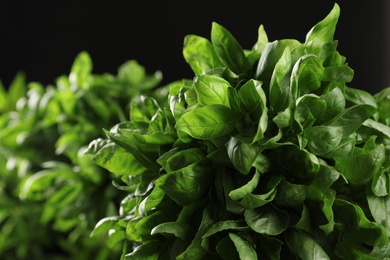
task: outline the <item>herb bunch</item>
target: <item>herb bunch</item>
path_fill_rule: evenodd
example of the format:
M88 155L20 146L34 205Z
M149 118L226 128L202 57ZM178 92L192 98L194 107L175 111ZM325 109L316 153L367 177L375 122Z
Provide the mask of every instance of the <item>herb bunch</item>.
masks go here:
M308 32L304 43L294 39L285 39L269 41L263 25L259 26L257 43L250 50L244 49L228 30L216 22L212 23L211 40L195 35L185 36L183 55L195 74L193 80L183 79L168 84L169 93L165 100L156 100L153 96L143 95L131 100L129 120L116 124L109 130L105 129L106 138L98 138L90 143L87 153L92 155L93 162L113 173L118 178L113 181L116 188L127 193L121 202L118 214L103 218L96 226L92 234L124 234L116 241L123 243L123 259L380 259L390 258L390 182L390 112L389 87L373 96L365 91L348 87L354 73L338 50L334 35L340 12L339 6L335 4L331 12Z
M148 93L160 83L163 75L159 71L151 75L146 74L145 68L132 59L119 66L117 74L96 74L92 72L93 66L91 58L87 52L81 52L76 57L68 75L59 76L54 84L45 86L37 82L27 82L24 73L17 74L7 91L0 83L0 258L5 260L10 259L107 259L115 255L120 256L121 246L110 246L111 242L104 237L90 238L89 234L98 220L105 216L117 213L119 201L122 196L119 191L112 186L110 173L92 162L90 156L84 153L89 143L102 135L101 128L108 127L117 122L125 119L129 109L128 101L141 93Z

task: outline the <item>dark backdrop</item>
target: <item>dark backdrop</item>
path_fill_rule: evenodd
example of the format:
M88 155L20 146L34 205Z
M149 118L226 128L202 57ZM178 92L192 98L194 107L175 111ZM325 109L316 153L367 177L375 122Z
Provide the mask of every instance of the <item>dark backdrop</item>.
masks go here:
M74 59L80 51L85 50L89 52L93 60L95 73L111 72L115 74L117 69L125 60L136 59L150 74L160 69L163 73L163 84L182 78L191 78L193 74L182 56L182 43L186 34L196 34L210 39L211 23L215 21L227 28L244 48L251 48L257 39L257 30L260 24L264 25L270 41L285 38L292 38L304 41L306 33L329 13L335 1L262 1L258 0L244 1L212 1L180 1L176 3L160 1L75 1L64 0L48 1L16 1L0 2L0 78L6 87L18 71L24 71L28 81L38 81L46 85L54 82L57 76L68 73ZM339 52L346 57L349 64L355 71L355 78L349 85L375 93L390 84L390 78L386 73L390 59L386 29L386 0L364 1L346 1L337 1L341 8L341 14L338 24L335 37L339 42Z

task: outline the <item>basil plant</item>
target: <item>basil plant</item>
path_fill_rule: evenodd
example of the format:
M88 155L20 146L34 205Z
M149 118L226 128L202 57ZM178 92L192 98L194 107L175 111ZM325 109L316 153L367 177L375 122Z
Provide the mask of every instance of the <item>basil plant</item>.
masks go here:
M194 73L194 79L182 79L169 83L167 98L159 100L150 95L141 95L131 100L128 120L120 122L104 129L105 137L93 140L87 150L95 164L108 170L114 175L113 186L124 193L117 214L107 215L97 223L91 235L104 234L117 237L115 241L123 247L122 259L226 259L390 259L390 93L390 87L374 95L348 86L355 73L337 49L338 42L334 36L340 13L339 5L335 4L327 16L312 27L303 42L295 39L269 40L263 25L259 25L257 41L251 49L244 49L228 30L216 22L212 23L211 40L195 35L186 35L182 54Z

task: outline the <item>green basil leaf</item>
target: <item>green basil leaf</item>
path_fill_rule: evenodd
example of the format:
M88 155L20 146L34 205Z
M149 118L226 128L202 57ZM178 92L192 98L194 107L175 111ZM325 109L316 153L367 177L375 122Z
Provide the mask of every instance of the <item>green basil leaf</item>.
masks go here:
M66 89L56 93L56 98L61 106L63 110L67 115L67 116L72 117L75 113L75 109L77 109L77 105L78 99L76 92ZM107 104L105 104L103 100L93 94L87 93L83 97L90 107L94 110L97 115L101 116L104 121L109 120L110 113L107 108ZM93 102L97 99L98 101L95 105ZM40 106L45 106L44 104L40 104Z
M374 107L376 107L378 106L374 97L368 92L361 89L358 89L347 87L345 89L345 96L346 100L347 100L353 104L359 104L357 105L365 104L370 105Z
M325 81L332 81L347 82L351 82L353 78L354 74L354 72L349 66L344 64L344 65L339 66L325 67L324 71L323 72L323 76L322 80Z
M122 64L118 69L118 77L122 80L135 86L139 86L146 87L146 86L151 87L146 84L142 84L146 76L146 71L144 67L139 64L136 60L129 60Z
M232 88L231 87L230 83L222 78L212 75L200 75L196 80L194 86L196 91L198 102L201 106L205 106L215 104L220 104L230 108L228 96L228 88Z
M370 211L372 215L376 222L383 226L386 231L388 237L389 236L390 238L390 213L388 210L390 206L390 195L382 196L378 196L369 191L367 191L367 200Z
M261 54L263 51L266 45L269 41L268 42L268 37L266 32L264 28L264 25L261 24L258 29L258 37L254 47L252 48L257 51L257 53Z
M160 108L157 101L153 98L145 96L140 96L131 100L130 107L130 121L149 123Z
M231 111L237 112L237 113L241 111L239 98L238 93L236 89L232 87L229 87L227 90L229 91L227 92L230 108L233 110Z
M295 99L298 97L311 92L321 87L321 82L323 79L324 69L322 65L322 60L316 56L312 55L313 54L309 54L301 57L294 65L292 69L291 76L291 94L290 92L291 97Z
M213 219L211 215L211 208L210 210L211 204L204 209L204 210L202 214L201 221L199 228L193 239L190 245L185 249L186 250L176 257L177 260L188 260L186 259L202 260L206 254L207 253L206 248L202 246L202 237L206 232L214 223Z
M253 165L260 150L257 143L252 144L248 144L243 142L237 138L232 136L226 145L227 152L230 159L233 164L238 171L244 175L248 174Z
M237 119L232 110L225 106L218 104L215 104L207 106L198 108L194 110L190 111L186 113L177 121L176 126L177 129L186 133L190 135L194 138L203 139L210 139L222 136L228 134L234 130Z
M229 233L229 236L230 238L233 242L239 254L240 259L258 259L257 253L256 252L251 243L243 238L233 233Z
M384 246L379 247L377 246L373 248L373 249L368 256L373 258L374 259L385 259L390 258L390 241Z
M250 68L249 63L242 48L238 42L229 31L219 24L215 22L212 23L211 37L211 41L215 49L224 65L236 74L238 75L242 73L246 73Z
M289 107L287 107L284 111L280 111L277 115L272 118L272 120L276 125L279 129L290 128L291 128L294 121L294 117L295 103L291 103Z
M168 221L169 221L169 216L162 211L156 211L144 217L138 221L135 227L136 228L138 233L144 238L142 239L148 238L149 236L153 236L151 231L157 226Z
M159 187L173 200L178 204L183 206L188 205L198 200L208 191L210 183L212 179L212 174L213 170L208 159L203 159L181 169L163 175L156 180L155 184Z
M259 173L257 172L252 179L252 180L240 187L232 190L229 193L229 197L240 205L246 209L252 209L264 206L265 205L274 200L275 196L277 192L277 186L281 180L281 176L272 176L270 180L268 180L266 187L262 187L258 184L259 180L257 180Z
M252 144L262 139L267 128L268 124L268 109L266 104L267 102L265 93L261 86L262 86L261 82L250 80L243 85L238 92L239 102L243 115L242 121L237 126L237 130Z
M387 137L385 138L390 138L390 126L383 124L372 119L369 118L361 124L372 129L376 130L376 133L374 133L378 136L383 135Z
M72 170L69 166L61 164L57 164L56 168L50 169L44 169L32 175L28 176L21 187L20 195L19 196L23 199L36 199L41 200L44 196L44 191L49 188L52 184L53 180L57 179L70 179L74 176L74 172Z
M123 148L119 146L114 143L109 143L104 146L92 157L92 161L98 165L106 169L112 173L118 176L125 175L135 175L143 173L147 169L137 160L136 160L134 156Z
M156 186L154 186L152 191L151 192L145 199L144 208L140 207L140 211L141 209L145 212L147 212L151 210L160 204L164 198L165 194L163 190L160 188Z
M188 166L193 163L197 162L205 158L205 153L199 148L191 148L183 150L179 149L181 148L176 147L163 154L160 158L157 159L157 162L168 172L175 171L187 166Z
M223 66L213 46L209 40L205 38L195 35L188 35L184 38L183 51L183 55L186 61L190 66L196 75L200 75L204 72L209 70L213 68Z
M166 249L164 246L164 244L159 241L151 241L148 243L139 245L136 247L134 249L131 253L129 253L124 256L124 260L158 260L162 255L166 255L164 253ZM167 254L166 257L170 257Z
M377 222L375 222L367 218L363 210L360 206L347 201L346 200L336 199L334 203L333 207L335 214L335 221L340 224L341 224L344 229L344 234L347 241L350 239L351 243L364 244L372 246L376 246L380 247L385 245L388 241L388 236L384 227Z
M88 52L83 51L78 54L74 61L72 65L70 74L69 75L69 82L70 82L73 89L84 89L88 87L89 87L89 78L91 74L92 70L92 61L90 56Z
M304 129L303 136L307 141L307 147L309 151L316 155L323 155L332 152L338 148L342 140L344 134L343 127L337 126L328 126L321 125L317 126L314 126Z
M268 235L272 236L280 234L285 231L288 227L290 222L290 218L288 214L284 211L282 211L270 205L265 206L253 209L249 209L245 210L245 220L252 229L256 232L261 234Z
M326 110L322 118L319 123L323 123L335 117L336 115L341 113L345 107L346 102L345 99L344 95L341 90L341 89L337 87L332 89L332 90L321 95L321 97L326 103Z
M357 154L347 157L341 157L335 158L336 162L335 167L339 172L343 174L348 181L353 184L363 184L367 182L372 179L374 175L378 172L385 160L385 149L382 143L375 148L371 150L366 150L361 153Z
M390 127L390 121L389 123L390 117L390 87L386 88L385 88L379 92L374 95L374 98L378 105L379 109L379 117L382 122L383 123L387 123Z
M288 207L292 208L301 207L306 198L307 194L307 186L305 185L299 184L295 184L284 180L277 186L277 190L276 195L273 201L275 204L284 207Z
M172 134L167 132L158 131L154 132L149 132L145 133L133 131L128 129L125 129L121 130L121 133L125 135L131 135L133 139L141 143L143 143L149 145L161 145L172 144L176 140Z
M151 235L160 234L172 234L177 237L183 240L185 240L189 235L190 226L186 223L172 222L164 222L154 227L151 231Z
M263 51L258 64L256 73L255 78L257 80L262 81L265 87L265 91L268 95L269 89L269 83L273 74L275 66L282 56L287 46L292 51L302 45L299 41L292 39L283 39L281 40L276 40L268 43L265 47ZM290 62L295 63L294 58ZM268 82L268 87L266 86Z
M340 9L339 4L335 3L330 13L322 20L313 27L310 30L306 35L305 44L309 46L310 50L310 53L318 54L321 50L321 48L324 44L332 41L333 39L336 27L340 14Z
M321 120L326 110L326 102L318 96L311 94L306 94L301 97L296 101L296 105L294 113L294 118L296 122L300 125L302 129L311 126Z
M52 209L52 205L55 205L61 207L74 203L76 199L80 194L82 189L82 185L78 184L67 184L69 185L60 188L53 193L47 201L47 205L46 203L45 208L49 208L50 210ZM46 223L52 218L46 218L45 216L45 210L40 220Z
M109 216L111 217L106 217L101 219L95 226L93 230L90 235L92 237L104 232L107 233L111 230L119 230L123 228L118 225L118 222L120 218L119 216Z
M371 186L372 191L375 195L380 197L389 195L390 191L390 181L389 177L390 177L388 173L386 173L384 169L382 169L378 172L379 173L374 175Z
M225 230L247 230L248 228L247 224L242 220L225 220L216 223L212 225L202 237L203 238L211 236L219 232L221 232Z
M333 40L333 41L328 42L323 45L319 57L321 57L322 60L323 58L323 66L325 67L334 66L338 66L342 65L346 61L345 57L340 55L340 54L337 50L338 45L338 41L337 40Z
M281 57L277 62L273 71L270 83L269 92L269 100L271 109L276 113L283 110L287 108L292 101L293 97L291 96L290 87L290 79L292 67L291 56L291 51L289 46L287 46L284 51Z
M229 236L226 236L222 238L216 246L216 250L220 257L225 260L233 260L238 259L240 258L236 248L233 242Z
M238 200L242 199L245 195L252 192L256 189L260 178L260 174L259 172L255 172L255 173L250 181L244 185L234 190L230 191L229 196L230 198L234 200Z
M237 201L239 205L240 205L246 209L253 209L261 207L269 203L274 200L276 193L276 189L272 189L267 192L263 194L260 194L246 193L241 200Z
M287 236L286 241L287 241L287 245L294 253L299 259L321 259L325 260L326 259L330 260L331 259L327 254L323 248L307 233L302 231L294 230L296 229L292 229L287 232Z
M18 100L26 96L27 91L26 84L26 76L24 72L18 72L12 80L10 85L8 89L8 93L6 101L5 105L6 104L8 104L8 110L11 111L17 109L17 104Z
M329 189L332 185L332 184L336 182L340 176L340 173L333 167L327 165L321 164L319 170L319 171L314 177L308 186L307 191L307 197L308 199L320 202L323 199L324 195Z
M250 118L253 122L259 122L264 110L266 107L266 95L261 87L262 83L254 80L251 80L247 82L239 89L238 94L240 104L244 112L248 114Z
M108 247L113 248L120 242L126 239L126 235L125 231L121 230L110 230L110 231L108 234L108 239L107 243Z
M155 167L157 163L150 156L150 154L146 153L139 149L142 147L137 147L131 138L122 134L118 133L114 133L107 130L103 130L109 139L115 143L131 153L141 164L148 168L153 168L153 166ZM152 151L153 154L156 151ZM157 148L153 147L151 147L155 149Z
M327 235L333 232L336 224L334 218L334 216L333 205L336 198L336 193L334 190L330 189L324 193L323 199L322 197L323 203L322 201L321 209L322 213L325 218L323 221L327 223L319 222L318 225L319 223L319 228Z

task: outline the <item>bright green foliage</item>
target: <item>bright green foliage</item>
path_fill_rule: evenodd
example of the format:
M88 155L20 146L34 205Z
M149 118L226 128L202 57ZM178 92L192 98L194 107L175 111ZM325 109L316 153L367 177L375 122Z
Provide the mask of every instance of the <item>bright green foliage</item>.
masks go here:
M118 123L105 133L107 138L94 140L87 151L94 162L116 174L115 187L125 192L117 215L104 218L97 224L92 234L121 232L126 235L120 238L125 254L123 259L322 259L390 259L390 137L389 88L375 95L348 87L354 73L337 50L337 41L333 37L340 12L339 6L335 4L329 15L310 30L304 42L292 39L269 41L262 25L258 29L258 41L251 50L243 49L234 37L222 26L213 22L210 41L192 34L185 38L183 56L195 73L194 80L183 80L170 83L168 98L159 101L148 95L133 100L129 121Z
M145 69L132 59L119 67L117 75L105 74L98 75L92 73L92 62L88 53L82 51L76 58L68 75L58 77L54 85L44 86L35 82L26 83L24 74L19 73L7 91L0 85L0 259L106 259L119 258L122 248L115 244L116 240L125 237L125 232L120 232L111 236L109 241L106 236L90 237L90 233L97 222L105 216L116 214L122 193L110 184L115 177L91 161L91 156L83 153L92 140L104 136L103 129L126 119L130 109L129 100L141 94L149 93L161 82L161 72L147 76ZM154 98L161 98L158 91L153 90Z

